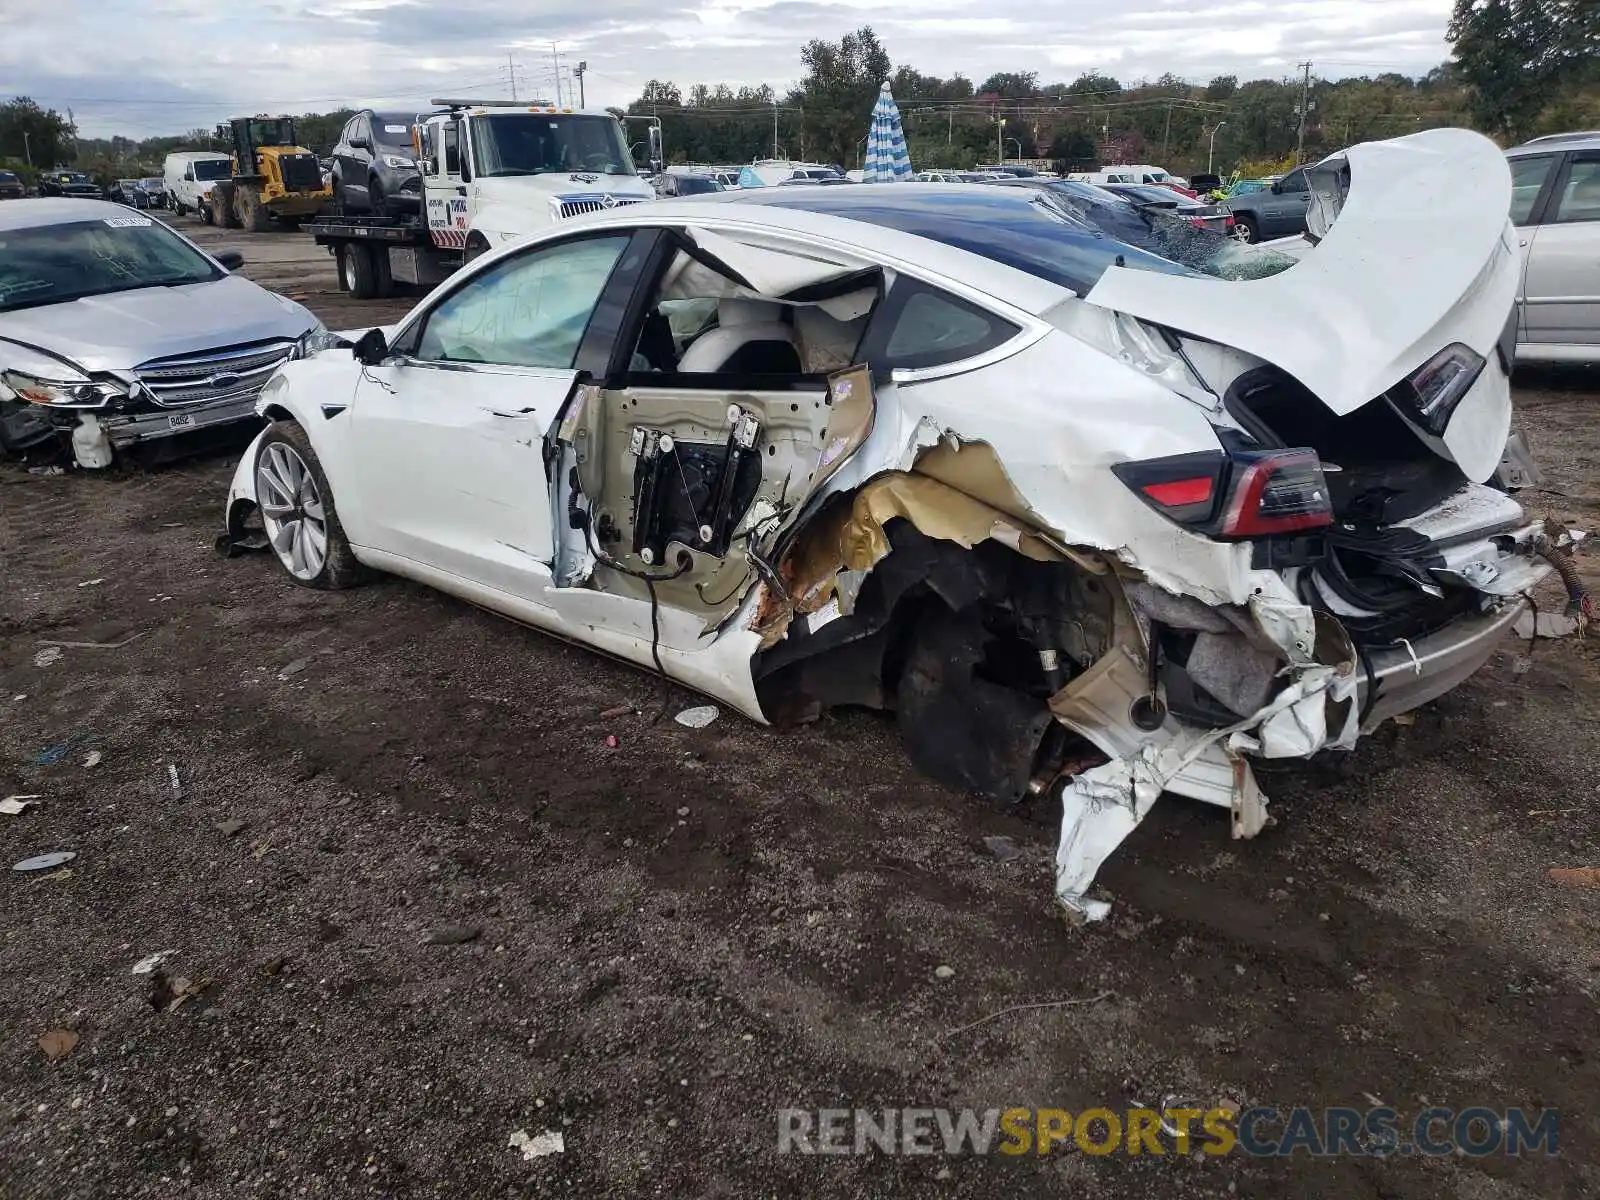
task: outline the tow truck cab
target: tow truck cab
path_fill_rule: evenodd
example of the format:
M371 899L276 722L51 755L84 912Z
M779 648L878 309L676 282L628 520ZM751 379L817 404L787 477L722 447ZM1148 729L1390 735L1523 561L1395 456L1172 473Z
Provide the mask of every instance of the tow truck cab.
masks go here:
M637 174L624 124L605 110L580 110L537 102L434 100L437 111L419 119L416 130L419 169L423 178L423 217L430 242L440 250L460 252L468 258L571 217L655 198L653 188ZM652 124L649 146L653 166L660 162L659 124Z

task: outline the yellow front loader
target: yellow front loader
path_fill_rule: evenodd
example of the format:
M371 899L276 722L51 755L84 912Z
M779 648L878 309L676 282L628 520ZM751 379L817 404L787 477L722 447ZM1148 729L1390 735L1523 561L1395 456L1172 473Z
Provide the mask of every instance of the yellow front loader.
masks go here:
M313 216L333 200L331 185L325 185L318 157L297 144L295 124L291 117L236 118L218 128L218 136L231 142L232 176L213 185L208 216L219 226L262 232L271 228L274 221L291 226Z

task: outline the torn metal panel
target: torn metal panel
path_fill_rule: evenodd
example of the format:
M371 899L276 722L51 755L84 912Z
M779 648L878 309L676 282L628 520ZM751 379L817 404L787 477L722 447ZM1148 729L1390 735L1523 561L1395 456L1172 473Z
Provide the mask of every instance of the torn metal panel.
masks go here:
M1242 754L1251 752L1266 757L1307 756L1325 747L1352 743L1356 733L1358 681L1348 638L1331 618L1321 618L1306 643L1336 660L1292 669L1295 676L1267 703L1236 724L1201 730L1169 717L1154 730L1143 730L1129 717L1136 703L1150 692L1149 668L1133 645L1121 643L1050 700L1055 717L1113 757L1113 761L1069 780L1062 789L1063 825L1057 860L1057 896L1065 907L1091 920L1105 915L1106 906L1085 894L1101 864L1145 816L1163 789L1229 808L1235 837L1252 837L1267 824L1266 800ZM1342 721L1336 735L1329 737L1329 709Z
M829 380L830 416L822 438L822 447L809 481L806 498L822 489L871 434L875 421L876 407L870 368L858 365L836 373Z
M696 245L736 272L749 284L751 295L768 298L781 297L805 288L813 288L852 274L866 264L828 261L820 257L802 257L792 251L766 248L700 227L691 226L686 232ZM693 260L682 267L680 275L668 281L663 296L703 297L720 294L714 289L727 287L727 277Z
M816 612L832 598L840 571L867 572L891 551L886 527L895 519L905 519L921 533L968 549L991 538L1034 561L1051 562L1069 558L1037 533L1017 526L1006 514L935 479L916 473L893 472L881 476L855 493L847 505L841 497L809 522L782 562L781 578L788 600L766 585L754 628L763 635L764 646L779 640L794 615Z

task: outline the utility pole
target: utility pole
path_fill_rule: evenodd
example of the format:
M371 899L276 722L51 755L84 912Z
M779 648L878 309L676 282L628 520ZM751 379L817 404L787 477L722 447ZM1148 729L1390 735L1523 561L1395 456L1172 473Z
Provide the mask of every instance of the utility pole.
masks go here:
M512 101L517 99L517 90L515 68L512 53L507 51L508 70L510 79L510 91Z
M778 101L774 98L773 105L773 159L779 158L779 108Z
M560 107L562 98L561 94L560 65L556 42L552 40L551 44L553 72L555 81L555 104Z
M585 99L584 78L587 68L587 62L584 60L578 63L574 73L577 81L579 93L579 108L585 107Z
M1003 138L1004 118L1002 114L997 111L996 121L997 125L997 165L1004 163Z
M1304 75L1301 100L1299 107L1299 121L1297 139L1296 163L1297 167L1304 159L1303 150L1309 103L1310 87L1310 75L1312 63L1308 61L1299 65L1303 68Z
M947 146L953 145L953 121L954 109L953 104L948 111Z
M1167 160L1170 137L1170 129L1173 106L1169 103L1166 107L1165 127L1163 140L1162 161L1163 167Z
M1220 122L1211 130L1208 151L1208 159L1207 174L1213 173L1214 154L1215 142L1217 132L1228 123L1225 121Z
M32 169L33 165L31 154L30 134L28 130L22 130L25 150L25 158L28 166Z

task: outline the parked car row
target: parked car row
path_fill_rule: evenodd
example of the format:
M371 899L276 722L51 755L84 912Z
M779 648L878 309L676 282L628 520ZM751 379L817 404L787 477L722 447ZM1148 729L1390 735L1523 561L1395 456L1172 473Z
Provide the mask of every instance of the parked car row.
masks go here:
M140 179L117 179L108 190L107 199L138 209L148 210L168 207L164 179L160 177L148 177Z

